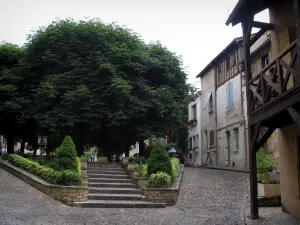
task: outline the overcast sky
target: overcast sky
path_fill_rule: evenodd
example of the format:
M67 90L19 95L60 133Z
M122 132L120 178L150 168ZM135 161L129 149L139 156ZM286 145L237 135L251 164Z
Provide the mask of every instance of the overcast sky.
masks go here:
M121 25L125 25L129 28L139 33L146 42L159 40L172 51L183 57L184 64L187 68L188 77L188 81L197 85L198 79L195 78L198 73L234 38L242 34L241 26L230 27L225 25L226 20L237 2L237 0L211 0L207 1L195 0L184 0L179 3L174 0L97 0L14 0L7 1L1 0L0 15L0 41L7 41L15 44L22 45L26 40L26 35L32 30L48 24L57 17L61 18L72 17L75 19L83 19L86 17L99 17L105 22L117 22ZM268 12L263 12L255 18L260 21L268 22Z

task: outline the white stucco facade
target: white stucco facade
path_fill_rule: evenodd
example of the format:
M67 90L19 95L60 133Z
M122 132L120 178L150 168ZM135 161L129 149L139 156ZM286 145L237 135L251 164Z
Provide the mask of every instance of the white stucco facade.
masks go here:
M190 125L189 128L188 140L189 150L189 154L187 158L187 162L192 164L194 167L202 166L202 162L201 141L201 93L198 93L198 96L196 100L188 104L188 119L189 121L194 119L194 117L197 121L194 125ZM193 107L197 108L196 109L195 111ZM196 115L193 114L196 112Z
M218 167L230 167L238 169L247 170L248 166L247 141L246 136L247 135L246 128L245 118L246 118L245 110L246 106L245 97L245 92L243 88L242 77L240 73L234 77L223 84L217 88L216 92L217 116L217 135L218 157ZM232 87L232 94L233 106L228 109L228 92L229 82Z
M201 137L202 143L201 141L202 161L203 165L212 165L216 166L218 157L216 149L216 133L215 135L216 127L216 110L215 79L215 69L210 69L201 79L201 86L202 90L201 99Z

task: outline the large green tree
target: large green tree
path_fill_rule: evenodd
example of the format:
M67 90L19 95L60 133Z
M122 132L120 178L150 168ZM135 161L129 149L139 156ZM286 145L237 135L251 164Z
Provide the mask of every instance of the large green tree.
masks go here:
M46 27L39 29L28 37L28 42L25 46L26 50L22 73L26 75L22 78L28 89L28 95L33 98L29 113L36 122L39 129L54 139L68 134L72 135L80 155L85 144L94 144L105 149L124 152L129 146L137 141L142 141L151 134L164 135L170 130L178 129L185 122L182 108L186 103L186 96L189 90L186 84L186 75L182 68L182 60L159 43L146 44L139 36L129 29L113 24L105 24L98 20L81 21L77 22L69 19L56 21Z

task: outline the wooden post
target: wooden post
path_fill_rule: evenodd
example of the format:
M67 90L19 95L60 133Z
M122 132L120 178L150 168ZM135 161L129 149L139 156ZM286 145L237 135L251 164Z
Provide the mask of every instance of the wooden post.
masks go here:
M243 42L244 58L246 78L246 89L247 103L248 133L248 137L249 163L250 187L250 191L251 209L250 207L251 218L254 219L258 218L258 210L257 187L257 182L256 161L256 151L254 148L255 145L252 144L252 138L254 134L254 127L251 123L251 107L253 100L253 96L250 91L250 81L252 78L251 66L250 47L251 32L252 28L253 15L249 15L247 19L242 23L243 33Z

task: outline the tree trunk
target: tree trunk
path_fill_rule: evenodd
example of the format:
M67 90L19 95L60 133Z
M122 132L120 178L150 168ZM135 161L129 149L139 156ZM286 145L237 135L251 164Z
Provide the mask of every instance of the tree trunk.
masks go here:
M140 156L145 156L145 151L144 140L140 141L139 142L139 156L142 157Z
M22 138L21 143L20 153L24 153L25 147L25 143L26 143L24 139L23 140Z
M14 153L14 146L15 142L14 135L12 134L8 134L7 137L7 153L12 154Z

